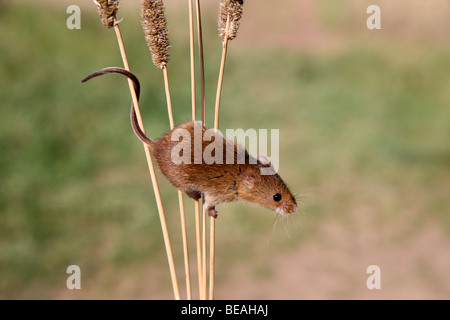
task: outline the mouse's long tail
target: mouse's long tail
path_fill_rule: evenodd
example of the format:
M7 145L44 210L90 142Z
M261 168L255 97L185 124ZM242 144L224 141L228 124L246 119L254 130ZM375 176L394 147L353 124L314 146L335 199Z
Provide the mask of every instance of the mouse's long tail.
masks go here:
M94 72L90 74L81 81L83 83L95 77L111 73L115 73L124 75L130 79L133 83L136 96L139 102L140 90L140 84L138 78L131 72L125 69L117 67L109 67ZM144 132L142 131L138 122L133 102L131 106L131 117L130 115L132 127L137 137L151 148L153 148L155 142L146 136Z

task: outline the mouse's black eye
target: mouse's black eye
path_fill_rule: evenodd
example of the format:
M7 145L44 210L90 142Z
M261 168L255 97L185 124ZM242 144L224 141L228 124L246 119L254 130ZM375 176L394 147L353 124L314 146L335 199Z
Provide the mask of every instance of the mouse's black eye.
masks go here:
M281 200L282 197L280 193L277 193L273 195L273 200L277 202Z

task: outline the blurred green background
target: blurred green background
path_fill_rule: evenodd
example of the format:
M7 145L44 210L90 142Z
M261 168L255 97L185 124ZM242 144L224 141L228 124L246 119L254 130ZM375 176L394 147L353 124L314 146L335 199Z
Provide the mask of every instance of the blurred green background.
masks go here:
M280 128L280 174L299 197L300 210L290 218L275 223L275 214L265 209L240 203L220 205L216 229L216 299L380 299L450 299L450 41L449 28L450 4L446 1L369 1L293 0L276 6L270 1L247 1L239 35L230 45L222 94L221 128ZM156 206L141 143L135 138L129 123L130 96L125 78L112 74L81 85L80 80L90 72L105 67L122 65L114 33L101 25L93 2L74 1L0 1L0 221L0 299L169 299L173 297ZM152 64L141 29L138 7L124 0L118 16L125 18L121 25L130 64L142 85L141 107L148 135L155 138L169 129L161 73ZM187 32L187 0L166 1L171 44L169 73L176 124L190 119L189 36ZM216 30L217 2L207 2L203 13L207 90L208 126L212 125L213 106L221 49ZM176 192L158 171L158 176L171 236L181 293L185 298L183 262ZM193 292L197 288L193 203L186 199ZM382 30L366 29L366 8L373 3L382 8ZM75 264L82 269L82 290L66 289L66 267ZM367 290L367 268L372 263L381 267L382 290ZM71 4L81 5L81 30L68 30L66 7Z

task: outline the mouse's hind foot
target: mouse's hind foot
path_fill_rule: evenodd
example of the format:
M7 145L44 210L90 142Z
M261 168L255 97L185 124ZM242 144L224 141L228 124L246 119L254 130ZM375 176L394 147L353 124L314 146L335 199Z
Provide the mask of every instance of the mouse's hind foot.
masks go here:
M209 206L205 204L204 207L205 212L210 216L216 218L218 217L218 213L215 209L215 206Z
M216 218L218 217L218 213L215 209L214 207L209 209L208 208L208 212L207 210L209 216Z

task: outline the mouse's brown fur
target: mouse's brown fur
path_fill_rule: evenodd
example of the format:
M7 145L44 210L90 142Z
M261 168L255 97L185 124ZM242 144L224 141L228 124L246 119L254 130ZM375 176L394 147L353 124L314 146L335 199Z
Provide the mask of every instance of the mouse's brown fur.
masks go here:
M202 156L200 160L195 158L194 132L201 135L201 155L213 142L202 139L207 129L199 121L189 121L181 124L166 133L160 139L152 140L145 135L140 128L137 119L133 104L131 110L131 121L133 129L138 138L148 145L161 171L176 188L186 193L190 198L199 199L203 194L204 200L204 207L210 216L218 216L214 205L225 202L241 201L254 203L273 210L281 214L288 214L297 210L296 200L278 174L266 175L261 175L261 169L268 167L267 163L249 155L245 148L234 141L224 138L217 130L213 134L218 150L222 145L223 157L221 163L206 163ZM183 162L176 164L173 160L173 152L175 147L181 143L177 140L173 141L173 133L179 130L190 135L190 163ZM140 85L135 75L125 69L117 68L106 68L93 73L84 79L83 82L97 76L109 73L117 73L125 75L133 81L136 93L139 99ZM233 150L233 160L232 164L227 164L226 159L227 145L229 150ZM246 161L242 164L238 163L238 151L242 151Z

